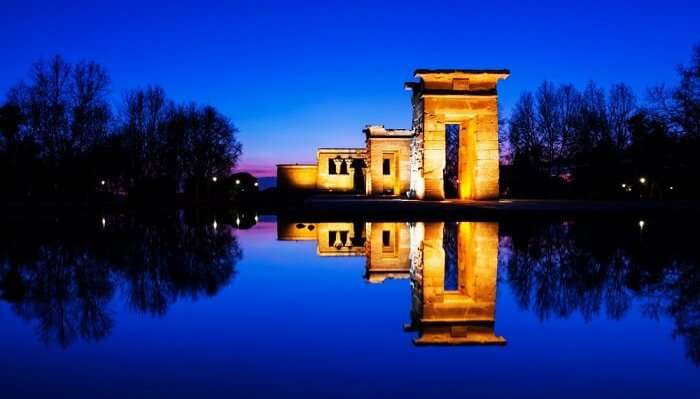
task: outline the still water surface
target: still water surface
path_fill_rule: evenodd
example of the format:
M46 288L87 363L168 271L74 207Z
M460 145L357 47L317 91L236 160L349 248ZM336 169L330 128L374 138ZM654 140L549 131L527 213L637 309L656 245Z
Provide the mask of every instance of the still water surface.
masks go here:
M700 255L693 221L628 218L530 218L496 221L322 221L239 214L219 215L178 213L166 215L89 215L4 222L0 235L0 397L182 397L224 395L228 397L475 397L700 397Z

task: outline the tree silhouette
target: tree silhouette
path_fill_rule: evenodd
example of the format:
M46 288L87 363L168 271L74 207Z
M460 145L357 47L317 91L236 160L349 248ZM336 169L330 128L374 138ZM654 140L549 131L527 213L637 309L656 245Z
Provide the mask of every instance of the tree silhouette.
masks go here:
M173 199L176 190L182 190L190 180L198 190L201 183L214 176L224 178L231 175L241 153L241 145L236 138L238 131L232 122L211 105L177 104L167 98L162 88L153 86L126 92L119 112L113 112L109 104L110 77L104 67L92 61L83 61L73 65L58 55L48 61L39 60L34 66L26 81L13 86L7 94L7 102L0 110L0 169L4 196L25 200L64 199L86 201L97 198L97 194L114 193L134 194L134 198Z
M202 223L186 224L176 215L168 217L147 220L131 217L109 217L109 224L95 223L92 218L41 223L42 229L28 228L22 223L7 223L0 230L0 298L10 303L16 314L34 325L41 340L67 347L79 339L90 342L99 341L110 334L116 323L110 308L117 290L124 290L129 309L154 316L164 315L172 304L180 300L195 300L201 296L213 296L233 279L236 263L243 257L236 238L224 224L215 229L209 224Z
M700 179L700 161L696 155L700 147L700 47L696 47L690 65L679 69L680 84L670 90L660 86L650 90L650 101L640 107L632 90L623 83L613 84L606 98L605 91L593 82L589 82L582 92L571 85L556 86L545 80L533 94L529 91L523 92L510 115L505 136L509 139L505 148L510 149L509 163L502 167L503 176L502 181L503 191L509 195L528 197L626 198L700 198L700 190L694 182Z
M645 227L642 233L634 220L604 220L587 218L567 221L547 220L507 223L501 224L501 251L509 255L501 258L501 267L519 305L525 309L531 309L541 319L566 318L578 312L589 321L602 313L615 320L625 317L634 301L642 304L647 317L656 317L666 313L675 323L674 336L683 338L688 356L695 364L700 365L700 274L697 269L700 258L693 248L693 238L685 233L695 222L691 220L681 223L659 219L653 219L653 228Z

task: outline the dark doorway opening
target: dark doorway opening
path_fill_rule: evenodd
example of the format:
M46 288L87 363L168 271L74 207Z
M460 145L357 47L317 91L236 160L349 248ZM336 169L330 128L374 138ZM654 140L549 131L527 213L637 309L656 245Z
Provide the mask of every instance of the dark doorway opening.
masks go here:
M458 198L459 194L459 178L458 174L459 166L459 146L460 124L445 124L445 145L446 150L445 157L446 161L443 173L444 190L446 198Z
M458 245L457 241L458 235L458 226L456 222L447 222L444 224L443 237L443 247L445 255L444 276L444 291L459 291L458 252Z
M362 194L366 193L365 181L364 168L366 168L366 165L364 161L360 159L356 159L352 161L351 167L353 170L353 189L355 193Z

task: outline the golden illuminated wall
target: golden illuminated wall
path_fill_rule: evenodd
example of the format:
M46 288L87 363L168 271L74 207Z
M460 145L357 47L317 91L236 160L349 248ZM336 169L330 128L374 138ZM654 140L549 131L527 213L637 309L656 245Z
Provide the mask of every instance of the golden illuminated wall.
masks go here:
M318 166L317 170L316 183L318 190L331 191L350 192L355 190L354 169L352 166L354 160L364 160L366 156L366 149L319 149L317 153ZM331 174L329 167L329 160L333 163L337 174ZM341 166L347 173L341 175ZM364 192L364 188L360 188Z
M366 240L365 235L366 228L364 223L357 224L350 222L309 222L289 221L280 219L277 223L277 238L281 241L316 241L317 245L317 255L322 256L363 256L366 250L365 245Z
M306 190L316 190L317 170L316 165L289 164L291 165L277 165L277 186L281 189Z
M359 256L364 255L365 251L364 240L356 240L356 238L361 238L364 231L364 227L358 232L352 222L325 222L323 223L317 223L317 254L321 256ZM357 233L361 237L356 237Z
M416 163L420 164L421 173L415 176L412 184L416 189L417 197L423 199L445 199L443 176L446 161L445 124L455 124L460 126L459 168L459 195L461 199L473 199L482 200L499 198L499 163L498 122L496 85L499 80L508 76L507 71L476 71L470 72L448 71L419 71L415 74L421 82L408 85L413 91L414 127L417 135L416 140L420 147L413 154Z
M401 222L327 222L315 223L278 220L278 240L317 240L317 255L322 256L366 256L366 279L372 283L380 283L389 278L410 278L412 299L411 322L406 328L419 333L414 343L423 345L504 344L506 339L494 333L498 261L498 224L487 222L463 222L451 224L446 235L446 224L435 222L409 224ZM456 268L456 278L446 279L446 254L451 254L450 265Z
M318 237L316 223L296 222L287 222L282 220L278 220L277 225L277 239L281 241L315 241Z
M387 129L382 125L367 125L363 131L366 136L367 162L369 169L367 179L367 193L373 195L393 195L398 196L403 195L410 189L411 173L411 148L413 137L413 131L404 129ZM385 159L389 166L388 174L384 173Z
M406 223L400 222L374 222L367 223L368 239L367 259L366 268L366 277L369 282L375 283L379 283L388 278L407 278L410 264L409 260L410 242L409 229Z
M419 331L419 337L415 340L416 344L502 344L506 341L494 333L498 252L498 223L462 222L457 227L457 253L458 285L456 290L445 290L445 251L443 245L444 223L425 223L422 251L422 261L420 269L414 278L414 303L418 308L414 310L413 328Z

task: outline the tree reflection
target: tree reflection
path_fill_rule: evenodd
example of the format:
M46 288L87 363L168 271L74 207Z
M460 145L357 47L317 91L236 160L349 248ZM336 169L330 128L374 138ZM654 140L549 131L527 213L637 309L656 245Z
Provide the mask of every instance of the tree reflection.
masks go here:
M115 322L109 307L117 292L122 292L131 310L156 316L164 315L172 304L181 299L195 300L203 295L212 297L233 278L236 264L243 256L231 228L223 224L214 228L211 223L185 223L181 214L146 220L137 217L113 216L97 222L92 217L64 219L59 218L49 222L28 222L4 224L0 232L0 298L8 302L19 317L35 325L39 339L66 347L79 338L88 342L97 341L109 335Z
M501 251L506 254L501 257L501 267L507 271L507 279L520 306L525 309L531 309L542 320L554 317L566 318L578 311L587 321L602 313L613 319L620 319L628 312L633 302L640 303L644 316L657 318L665 313L675 321L674 336L683 338L688 357L700 366L700 269L700 255L696 250L691 221L657 219L641 223L636 220L602 220L580 219L575 221L506 222L502 226Z

